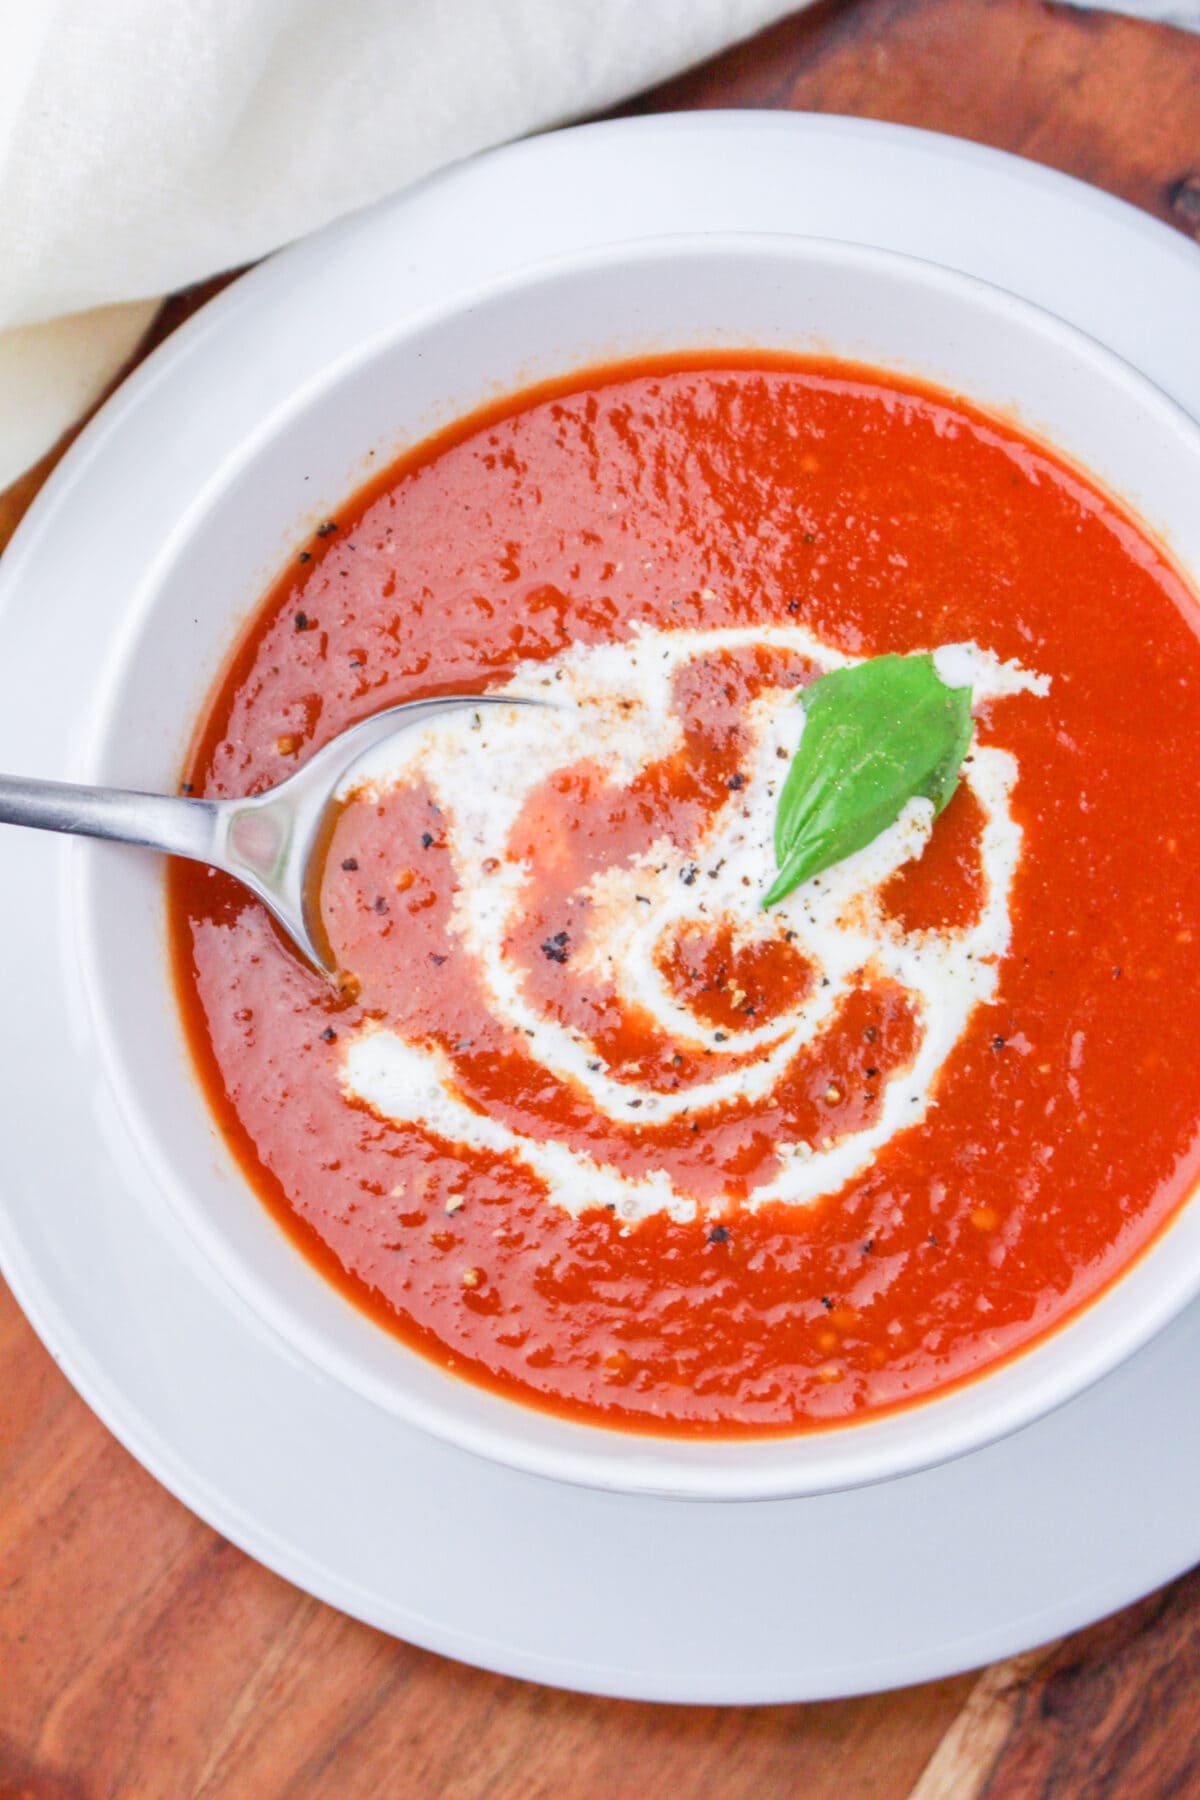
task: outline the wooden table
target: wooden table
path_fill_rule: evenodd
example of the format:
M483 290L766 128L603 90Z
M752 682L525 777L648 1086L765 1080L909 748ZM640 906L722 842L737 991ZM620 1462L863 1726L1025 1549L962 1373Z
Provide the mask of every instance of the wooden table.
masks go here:
M271 1800L275 1797L545 1800L738 1800L796 1794L806 1800L1119 1800L1200 1796L1200 1571L1080 1636L976 1674L849 1702L753 1709L675 1708L580 1698L472 1671L391 1640L332 1611L253 1563L192 1516L117 1446L66 1383L0 1286L0 1800L184 1800ZM1021 0L826 0L623 111L740 105L852 113L928 126L1019 152L1102 185L1189 233L1200 234L1200 39L1155 26ZM62 447L0 498L2 545ZM150 339L157 342L213 288L169 301Z

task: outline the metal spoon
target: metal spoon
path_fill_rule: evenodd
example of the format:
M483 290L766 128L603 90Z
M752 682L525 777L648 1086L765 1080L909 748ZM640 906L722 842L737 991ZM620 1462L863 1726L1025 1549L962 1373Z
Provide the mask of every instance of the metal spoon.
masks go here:
M457 708L548 704L533 697L486 694L423 699L385 709L340 733L282 783L251 798L220 800L197 799L0 776L0 822L84 835L143 846L207 864L238 879L263 901L304 956L322 973L332 976L337 972L320 923L317 889L328 814L341 779L369 748L408 727Z

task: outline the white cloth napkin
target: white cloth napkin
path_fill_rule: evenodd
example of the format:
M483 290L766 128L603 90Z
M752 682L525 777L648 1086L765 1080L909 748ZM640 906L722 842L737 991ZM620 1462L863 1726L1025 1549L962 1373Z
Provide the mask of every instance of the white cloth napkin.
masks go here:
M719 50L808 0L0 0L0 488L36 459L99 393L133 350L163 293L247 261L478 149L604 108ZM1130 9L1200 17L1200 0L1125 0Z
M794 8L798 0L0 0L0 488L13 479L82 412L133 350L163 293L247 261L476 150L604 108L715 52Z

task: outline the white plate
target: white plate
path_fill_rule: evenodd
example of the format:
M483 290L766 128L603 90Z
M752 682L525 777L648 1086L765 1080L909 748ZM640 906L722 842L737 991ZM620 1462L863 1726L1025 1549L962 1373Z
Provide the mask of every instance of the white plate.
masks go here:
M1134 1362L1025 1433L946 1467L869 1489L803 1501L723 1505L632 1499L549 1484L457 1453L347 1393L286 1351L223 1285L161 1205L108 1089L80 982L77 883L82 860L97 849L7 834L0 912L8 963L7 1147L0 1212L0 1259L20 1300L66 1373L131 1451L184 1501L249 1552L316 1595L410 1641L510 1674L627 1697L726 1702L801 1700L907 1683L977 1664L1079 1625L1159 1584L1200 1557L1200 1418L1192 1402L1200 1310L1193 1308ZM1200 414L1194 322L1200 299L1200 253L1142 215L1062 177L973 146L876 124L784 115L702 114L594 127L535 140L469 164L296 247L245 278L169 342L113 400L51 481L0 568L0 767L77 775L100 665L113 649L107 629L171 553L226 442L292 398L297 382L406 313L535 259L631 235L721 229L838 235L927 257L1007 286L1093 332Z

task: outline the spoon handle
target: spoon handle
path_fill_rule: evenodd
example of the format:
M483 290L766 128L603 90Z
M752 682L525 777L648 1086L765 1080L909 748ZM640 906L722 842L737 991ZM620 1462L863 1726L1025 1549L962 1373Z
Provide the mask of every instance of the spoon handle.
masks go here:
M0 822L130 843L205 862L213 862L217 847L218 812L215 802L0 775Z
M321 927L319 897L312 882L320 873L320 851L328 814L340 781L367 750L408 725L463 707L554 705L544 698L491 693L429 697L397 705L367 717L332 739L276 787L242 799L205 800L0 775L0 822L131 843L207 864L238 879L265 903L292 941L319 972L331 977L337 971Z

